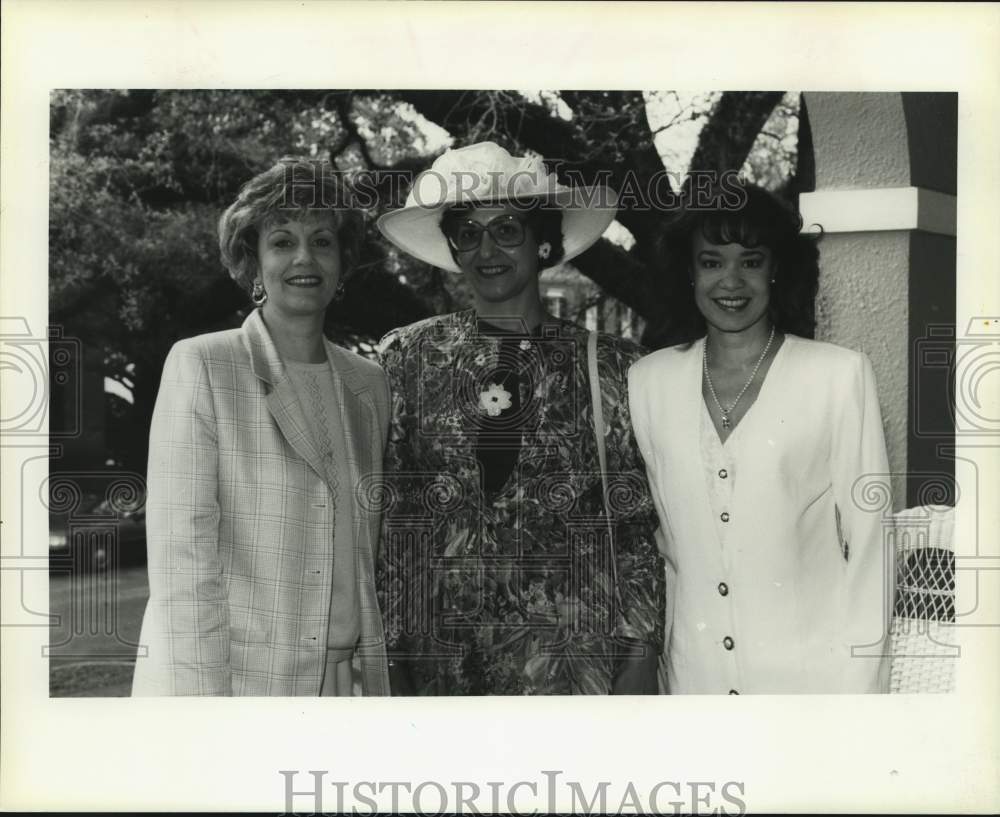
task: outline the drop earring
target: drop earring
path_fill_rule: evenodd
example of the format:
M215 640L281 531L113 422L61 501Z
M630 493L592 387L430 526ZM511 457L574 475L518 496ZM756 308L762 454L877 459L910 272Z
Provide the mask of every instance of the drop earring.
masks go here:
M550 257L552 248L551 243L547 241L540 243L537 250L538 259L542 260L546 260Z
M254 304L258 307L262 307L267 300L267 294L260 280L254 281L251 297Z

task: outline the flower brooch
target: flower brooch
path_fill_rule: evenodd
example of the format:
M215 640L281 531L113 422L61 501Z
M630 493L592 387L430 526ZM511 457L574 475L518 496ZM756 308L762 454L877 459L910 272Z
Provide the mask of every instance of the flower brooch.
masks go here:
M479 409L492 417L497 417L505 410L511 407L511 393L506 390L501 384L491 383L488 388L481 392L479 396Z

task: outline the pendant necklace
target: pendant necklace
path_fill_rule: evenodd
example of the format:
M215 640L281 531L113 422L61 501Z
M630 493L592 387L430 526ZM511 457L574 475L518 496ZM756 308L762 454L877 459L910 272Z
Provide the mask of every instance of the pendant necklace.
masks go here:
M728 408L724 408L718 398L709 373L708 358L708 341L707 336L703 350L703 371L711 395L721 415L723 429L731 428L730 415L754 379L772 344L775 334L775 328L772 324L769 338L750 376L732 403Z

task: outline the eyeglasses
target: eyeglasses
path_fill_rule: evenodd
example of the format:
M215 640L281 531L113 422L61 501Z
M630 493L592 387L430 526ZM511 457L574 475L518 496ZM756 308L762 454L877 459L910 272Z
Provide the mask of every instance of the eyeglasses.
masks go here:
M459 223L448 237L449 242L457 252L465 252L475 250L480 247L483 234L488 232L494 242L500 247L509 248L521 246L525 239L525 228L522 222L512 215L503 215L492 219L485 225L469 220Z

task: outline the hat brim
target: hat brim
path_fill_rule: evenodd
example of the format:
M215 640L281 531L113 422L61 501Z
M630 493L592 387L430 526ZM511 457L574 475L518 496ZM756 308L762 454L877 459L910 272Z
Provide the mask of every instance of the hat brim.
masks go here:
M588 187L566 188L548 194L532 197L557 206L562 210L563 218L562 228L564 253L561 262L578 256L599 240L617 214L617 193L604 185ZM454 272L461 272L452 255L440 225L445 211L456 203L447 201L430 207L421 205L408 206L384 214L377 220L377 226L383 236L397 247L413 257L437 267ZM503 200L477 202L503 204Z

